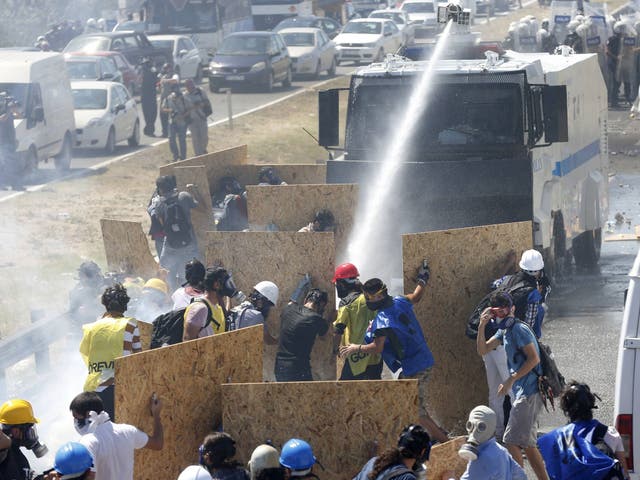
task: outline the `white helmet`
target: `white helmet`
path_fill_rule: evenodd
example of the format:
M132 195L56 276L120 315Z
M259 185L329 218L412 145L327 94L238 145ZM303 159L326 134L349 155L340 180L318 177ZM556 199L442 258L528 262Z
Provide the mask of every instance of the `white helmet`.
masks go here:
M274 447L264 444L258 446L251 455L251 459L248 463L248 469L250 473L251 480L255 480L260 472L265 469L278 468L280 467L278 451Z
M544 267L544 261L542 256L540 252L536 250L530 249L523 252L521 259L519 263L519 267L523 270L529 272L536 272L542 270Z
M96 23L98 27L99 28L104 30L106 27L106 20L103 18L99 18Z
M270 281L261 281L254 286L254 290L255 290L263 296L265 297L275 306L277 303L279 295L279 290L276 284Z
M578 26L580 26L580 22L576 21L577 20L572 20L567 24L567 28L570 33L575 33Z
M96 20L93 18L89 18L86 23L86 26L90 28L95 28L97 25Z
M583 15L579 14L574 17L574 20L580 23L584 22L585 18Z
M189 466L181 472L177 480L211 480L212 478L208 471L198 464Z

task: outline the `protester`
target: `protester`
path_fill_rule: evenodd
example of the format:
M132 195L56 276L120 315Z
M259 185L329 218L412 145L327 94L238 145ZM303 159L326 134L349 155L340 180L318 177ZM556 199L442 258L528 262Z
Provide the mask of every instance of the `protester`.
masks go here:
M78 281L69 294L69 315L74 325L79 331L81 325L90 321L98 317L103 311L100 299L103 291L106 285L106 281L101 269L94 261L84 261L78 269Z
M270 185L274 186L279 185L287 185L287 183L282 180L274 167L266 166L261 168L258 174L258 186L265 186Z
M178 84L172 84L171 88L171 92L163 101L161 110L169 116L169 146L173 157L173 161L184 160L187 156L186 136L187 128L191 123L193 118L191 112L192 106L190 102L183 94Z
M429 376L434 363L434 358L428 346L421 327L414 313L413 305L419 302L423 296L425 287L430 275L429 269L424 260L417 273L417 284L413 292L404 296L391 297L388 293L386 285L378 278L369 279L363 286L363 290L367 307L377 313L365 335L365 344L351 344L340 347L340 354L344 358L356 353L381 354L386 365L394 372L402 368L402 378L418 378L419 398L419 421L434 439L443 443L448 440L447 432L437 425L427 412L427 389Z
M264 444L259 446L252 452L248 467L250 476L250 480L285 480L285 470L280 464L278 451L273 446Z
M317 460L313 454L311 445L303 440L294 438L287 441L283 446L279 461L281 466L285 468L285 476L287 473L289 478L294 478L307 479L312 478L319 479L313 472L313 467Z
M190 105L190 113L191 123L189 123L189 129L191 133L192 142L194 154L196 156L202 155L207 153L208 137L208 128L207 119L212 113L212 109L211 104L206 94L201 88L197 87L192 79L187 79L185 82L186 92L185 97Z
M542 400L538 390L538 376L541 375L539 347L532 331L525 325L514 318L515 307L510 294L498 290L490 297L490 306L481 314L476 344L478 353L483 356L502 343L505 348L510 374L508 379L498 386L498 394L503 395L513 391L514 398L503 440L510 454L519 465L523 466L522 448L529 462L539 480L548 480L543 460L536 445L537 431L537 419L542 407ZM498 321L498 331L490 340L485 340L485 329L492 317Z
M95 480L95 474L92 470L93 464L93 458L87 447L80 443L76 442L68 442L58 449L55 456L54 471L45 475L43 480L65 480L69 479L86 480Z
M236 451L235 442L231 436L222 432L215 432L206 436L203 443L200 447L200 464L210 473L212 480L249 480L249 475L234 458Z
M14 115L15 101L5 92L0 92L0 186L5 187L10 187L15 191L25 190L19 169L20 164L17 154L17 150L18 144L14 122L15 114Z
M161 176L156 179L156 187L148 204L147 209L150 219L150 227L148 233L154 242L155 247L158 259L159 259L161 255L165 237L162 221L158 208L164 200L164 198L160 193L157 185L161 183L161 184L165 185L165 189L169 191L174 191L177 187L176 177L173 174L168 176Z
M160 116L162 132L162 137L167 138L169 135L169 112L163 110L163 106L166 100L172 92L175 87L179 87L179 76L173 72L173 68L170 63L166 63L162 66L161 71L158 75L158 86L160 90Z
M573 380L567 386L560 399L560 407L571 423L565 426L552 431L538 439L538 445L543 456L547 471L551 478L560 480L579 477L584 478L590 477L598 472L602 478L611 479L629 479L629 474L626 467L626 460L623 443L620 435L614 427L608 427L593 418L593 410L597 408L596 399L601 400L596 394L592 393L588 385ZM579 444L580 439L593 445L592 449L586 448L582 449L581 453L583 457L576 463L569 461L573 456L569 449ZM567 438L573 438L572 442L567 445ZM594 470L587 470L590 466Z
M275 361L275 379L280 382L291 381L313 381L311 370L310 357L316 336L325 336L328 330L328 322L322 317L328 301L328 296L326 292L318 289L311 289L305 297L303 304L291 303L284 307L280 317L281 322L278 348Z
M366 300L362 292L362 285L358 279L359 273L355 265L347 262L338 266L335 270L333 279L340 302L336 319L333 324L334 330L334 354L339 354L339 347L350 344L363 344L366 330L377 313L367 308ZM382 368L382 360L380 355L357 352L346 357L339 380L373 380L381 378Z
M301 228L298 232L327 232L334 231L335 227L335 220L334 216L330 210L326 209L322 209L317 211L314 217L313 221L306 226Z
M229 276L226 270L221 267L207 269L203 282L204 290L204 295L196 301L188 305L184 315L185 324L184 328L183 341L209 336L215 333L221 333L225 331L225 314L219 302L220 296L226 293L225 286Z
M93 458L96 472L96 480L133 480L134 472L134 450L143 448L154 450L162 450L164 442L163 428L161 418L162 402L154 393L150 400L150 411L153 418L153 434L150 436L132 425L113 423L109 415L104 409L102 399L94 392L83 392L75 397L72 401L69 408L73 417L76 430L81 436L78 442L87 447Z
M185 265L185 275L186 283L174 291L171 297L173 304L172 310L176 310L187 307L194 298L198 298L204 295L204 288L202 283L204 279L206 271L205 267L200 261L194 258Z
M14 399L3 403L0 407L0 479L15 480L31 480L33 472L27 459L20 449L24 448L31 451L39 458L44 456L48 451L47 447L40 443L35 425L40 422L34 415L32 407L28 401L20 399Z
M150 323L160 315L168 311L171 306L168 295L168 285L162 279L156 278L150 278L144 285L142 291L142 295L136 307L136 318L143 321Z
M421 478L420 473L424 471L423 465L429 458L431 447L431 438L421 425L412 424L405 427L399 435L397 447L388 449L378 456L371 458L353 480L384 480L388 479L401 480L413 480Z
M246 189L241 185L235 177L229 176L224 176L219 181L219 186L212 199L214 207L222 210L217 219L216 226L216 231L242 231L248 228L247 199Z
M227 331L258 325L263 325L264 334L263 335L265 343L271 345L277 344L277 340L272 337L269 332L266 324L266 320L271 309L277 305L279 294L279 289L275 283L268 281L261 281L254 286L252 291L244 302L232 309L227 317Z
M203 466L199 465L192 465L185 468L179 475L177 480L211 480L212 478L210 474Z
M459 452L460 457L468 461L466 469L460 480L526 480L526 475L522 467L515 462L507 450L496 442L495 435L498 416L493 410L485 406L477 406L470 413L466 425L468 435L466 444L462 446Z
M155 137L155 124L158 112L157 97L157 72L150 57L145 57L142 61L141 65L142 69L142 80L140 93L141 103L145 125L143 130L144 134L151 137Z
M136 319L123 316L130 300L126 290L119 282L113 286L106 288L102 296L102 303L106 310L102 317L91 323L83 325L83 335L79 348L80 353L85 364L88 368L88 375L83 389L87 392L96 392L110 418L115 419L114 391L115 377L114 359L142 351L139 332Z

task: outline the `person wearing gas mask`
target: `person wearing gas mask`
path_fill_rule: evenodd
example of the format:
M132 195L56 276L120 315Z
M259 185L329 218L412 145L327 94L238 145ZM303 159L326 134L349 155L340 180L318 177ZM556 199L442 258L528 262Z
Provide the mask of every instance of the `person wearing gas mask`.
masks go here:
M272 185L270 186L283 185L287 185L287 183L282 180L275 169L275 168L267 166L261 168L258 174L258 186L265 186Z
M370 323L375 318L375 312L367 308L366 301L362 291L362 285L358 279L359 273L355 265L347 262L338 266L335 270L333 280L337 294L340 300L336 319L333 324L334 330L334 354L339 354L339 345L358 344L363 343L366 331ZM373 380L381 378L382 368L382 358L378 355L356 353L346 357L339 380Z
M96 474L95 480L133 480L134 472L134 450L144 448L157 451L163 449L163 427L161 419L162 402L154 393L150 399L150 412L153 419L153 434L149 435L132 425L113 423L108 414L104 411L102 401L95 392L84 392L74 397L69 407L74 420L75 429L81 436L78 441L88 449L93 458Z
M354 354L382 354L382 358L386 365L395 373L402 367L401 378L412 378L418 380L419 396L419 421L434 439L443 443L448 440L448 435L430 416L427 410L427 390L430 373L434 363L433 355L428 346L421 327L412 307L422 299L430 273L426 259L417 270L417 284L413 292L403 296L391 297L385 284L378 278L369 279L362 287L367 307L371 310L377 312L364 337L365 344L348 344L340 347L340 356L346 358Z
M173 303L172 310L178 310L182 308L185 308L191 303L192 299L201 297L204 293L204 289L202 285L206 272L206 268L200 261L194 258L192 260L186 263L184 273L186 281L182 286L175 290L171 296Z
M20 399L12 399L0 405L0 479L7 480L31 480L32 473L29 462L20 449L25 448L32 451L36 457L40 458L47 454L48 450L46 446L40 443L35 425L40 422L34 415L32 407L28 401Z
M460 449L458 453L460 457L468 461L466 469L460 480L526 480L527 476L521 466L516 463L506 449L496 442L495 435L497 416L493 410L485 406L477 406L470 412L466 426L468 435L467 441Z
M105 277L100 267L94 261L85 261L79 267L77 273L77 278L78 282L69 293L69 308L68 313L75 327L79 332L81 325L96 318L104 311L100 301L100 297L106 285Z
M386 479L403 480L413 480L424 477L424 463L428 461L431 448L431 438L421 425L412 424L405 427L399 435L397 447L385 451L377 457L371 458L353 480L382 480Z
M183 341L206 337L214 334L226 332L225 313L221 305L221 299L226 296L231 297L238 292L228 271L222 267L208 268L203 281L204 291L204 295L200 298L198 302L192 302L185 311L184 316L185 325L184 328ZM208 322L209 311L211 314L211 322Z
M207 471L211 479L216 480L249 480L249 474L234 458L236 454L236 442L231 436L226 433L220 432L215 432L206 436L202 444L199 448L199 459L200 469L188 467L192 473L187 476L184 471L180 477L185 474L185 478L189 480L193 479L208 478L201 475Z
M270 281L261 281L256 284L246 300L239 305L231 309L227 318L227 331L235 330L257 325L264 325L264 332L263 336L265 344L272 345L277 344L277 340L272 337L268 330L266 323L271 308L277 305L279 294L279 290L276 284Z
M485 355L503 343L505 349L510 375L498 388L498 395L505 395L511 391L515 395L503 439L510 454L519 465L523 467L523 448L531 466L539 480L548 480L543 459L537 447L537 419L543 404L538 388L538 378L541 374L539 348L534 334L529 327L514 318L515 307L510 294L501 290L491 295L489 302L490 306L483 311L480 317L476 344L478 354ZM488 340L485 340L485 329L492 319L497 320L498 332Z
M326 209L322 209L317 211L314 217L314 220L306 226L301 228L298 232L329 232L334 231L335 227L335 220L334 216L330 210Z
M328 322L323 317L324 311L328 302L328 293L319 289L313 288L307 293L302 304L292 302L285 306L280 317L281 322L278 349L276 354L274 371L276 380L280 382L295 381L313 381L311 370L310 357L316 336L324 337L328 331Z

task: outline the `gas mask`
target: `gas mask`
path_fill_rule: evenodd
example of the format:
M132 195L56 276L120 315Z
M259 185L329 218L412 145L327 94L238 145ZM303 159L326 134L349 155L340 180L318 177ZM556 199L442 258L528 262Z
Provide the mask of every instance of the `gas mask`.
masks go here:
M388 307L390 298L387 294L386 296L379 300L375 301L366 300L366 304L368 309L372 311L376 311Z
M107 412L103 411L98 414L94 411L90 411L87 417L82 419L74 418L74 425L75 429L80 435L84 435L95 432L96 428L101 424L105 423L110 420L109 416Z
M338 279L335 285L337 294L340 299L344 298L348 296L352 292L358 291L356 284L356 279Z
M233 297L238 293L238 291L231 275L232 274L228 274L225 279L221 281L221 287L218 291L218 293L224 296Z
M23 437L21 441L21 445L28 449L33 451L34 455L38 458L42 457L48 453L48 449L45 445L40 443L39 440L36 427L33 425L29 426L29 427L22 429Z
M477 460L479 453L478 447L489 440L494 437L497 422L496 415L489 407L483 406L477 406L470 412L466 427L468 433L467 442L458 450L458 455L465 460L471 461Z
M493 316L496 321L497 328L503 330L512 327L515 322L515 318L511 314L511 305L508 311L509 313L504 317L497 316L506 310L506 307L493 307L490 309Z

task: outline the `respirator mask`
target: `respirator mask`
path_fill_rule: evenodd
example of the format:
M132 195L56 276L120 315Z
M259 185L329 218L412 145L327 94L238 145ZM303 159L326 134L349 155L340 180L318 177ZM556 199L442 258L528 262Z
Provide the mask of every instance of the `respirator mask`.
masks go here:
M497 422L496 415L489 407L483 406L478 406L470 412L466 427L468 433L467 442L458 450L458 455L465 460L470 461L478 460L479 452L479 446L494 437Z
M40 443L39 440L36 427L32 425L28 427L23 429L22 428L23 436L21 443L21 446L23 446L29 450L33 451L34 455L38 458L45 456L48 452L46 445Z
M231 274L228 274L224 280L220 282L222 286L218 292L220 294L232 298L237 302L240 303L245 300L246 296L240 291L239 292L237 288Z
M515 322L515 318L510 315L511 311L511 306L507 307L491 307L490 310L493 317L496 321L497 328L503 330L512 327Z
M377 311L384 308L389 305L388 304L390 296L386 295L381 299L376 301L366 300L366 305L369 310L373 311Z

